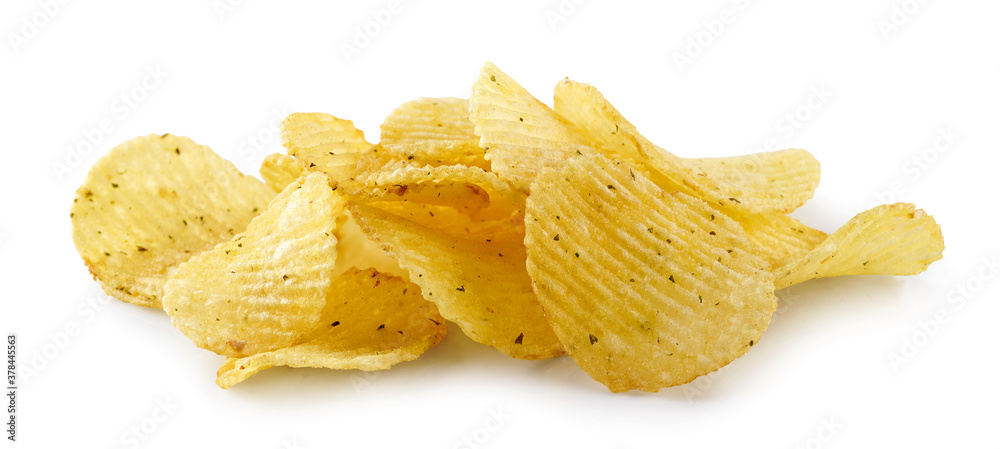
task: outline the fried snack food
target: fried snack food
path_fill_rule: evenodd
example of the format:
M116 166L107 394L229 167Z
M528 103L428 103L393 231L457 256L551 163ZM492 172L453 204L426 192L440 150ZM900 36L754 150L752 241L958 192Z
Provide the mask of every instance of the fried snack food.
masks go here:
M273 190L256 178L244 175L231 163L221 158L210 149L187 138L168 134L158 135L152 134L127 141L112 149L91 168L84 182L76 192L70 212L74 245L93 276L109 295L136 305L159 308L168 275L177 265L243 231L254 217L258 215L275 195Z

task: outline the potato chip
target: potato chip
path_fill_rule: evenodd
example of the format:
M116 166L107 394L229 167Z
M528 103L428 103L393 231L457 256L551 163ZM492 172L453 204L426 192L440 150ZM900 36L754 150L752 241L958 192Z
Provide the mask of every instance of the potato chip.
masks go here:
M469 167L458 165L432 166L415 166L404 160L394 160L374 170L370 169L356 172L352 181L340 184L340 192L357 202L384 201L407 201L453 207L479 220L503 219L524 210L524 196L494 174L477 167Z
M470 117L475 126L475 133L481 137L479 145L484 149L486 159L490 161L493 172L522 191L526 192L532 180L545 167L560 167L567 158L578 154L593 152L588 139L571 123L535 98L522 87L488 61L482 69L473 89Z
M290 185L271 202L263 213L251 221L245 232L181 264L171 276L165 287L163 306L175 326L198 346L231 357L240 357L290 346L319 322L335 264L337 239L334 235L337 217L343 210L345 201L331 190L324 175L310 172Z
M516 232L493 234L456 235L420 226L412 222L367 205L354 205L351 210L363 231L378 243L410 273L410 279L420 286L426 299L436 304L442 316L458 325L473 340L491 346L512 357L526 359L538 359L557 356L565 352L546 319L533 291L525 266L525 252L522 233Z
M368 371L388 369L394 364L415 359L443 339L447 331L447 325L433 304L423 299L418 286L398 278L369 269L363 271L355 269L338 276L328 291L320 325L294 345L241 358L229 358L218 371L217 384L225 390L258 372L273 366L308 367L337 369L358 369Z
M858 214L803 257L782 267L777 271L776 288L782 288L811 279L847 275L914 275L925 271L931 263L942 258L944 243L940 227L930 215L908 203L898 203L889 205L882 205Z
M365 139L363 132L354 127L353 122L340 119L328 114L318 113L294 113L285 118L280 127L281 141L288 154L303 162L306 168L327 173L335 183L349 178L360 155L372 147Z
M276 153L266 156L259 171L263 180L276 192L281 192L288 185L292 183L300 177L304 169L302 164L290 156Z
M731 213L727 211L730 217L736 220L744 230L748 239L759 247L764 258L772 267L772 271L802 257L826 239L828 235L821 231L807 226L797 220L782 214L768 214L764 215Z
M726 365L754 345L768 325L776 305L772 273L738 224L700 200L678 192L668 193L625 164L599 156L572 158L563 171L549 170L534 182L527 204L526 227L527 265L540 301L557 335L580 367L615 393L635 389L654 392L664 387L683 384Z
M126 302L149 307L160 307L167 275L179 264L242 231L276 194L254 177L243 175L234 165L218 156L212 150L185 137L164 134L139 137L123 143L113 149L92 167L83 184L76 192L70 214L75 246L93 276L108 294Z
M566 79L557 84L555 96L555 110L585 132L608 152L632 165L662 188L669 191L678 190L742 213L759 214L791 212L811 198L818 183L820 175L818 162L805 150L786 150L772 154L749 155L732 158L686 159L678 157L658 147L644 137L592 86Z
M421 98L403 104L392 112L384 121L380 127L381 133L380 144L385 145L406 143L478 141L478 137L474 132L474 127L469 118L470 105L468 99L454 98Z

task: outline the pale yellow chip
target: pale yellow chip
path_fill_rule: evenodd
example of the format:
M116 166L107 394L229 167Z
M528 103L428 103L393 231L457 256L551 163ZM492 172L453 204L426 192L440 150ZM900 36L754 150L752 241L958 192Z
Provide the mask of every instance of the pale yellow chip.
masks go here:
M566 79L556 85L554 110L564 116L604 149L646 175L659 186L669 191L678 190L741 213L754 214L789 213L811 198L820 178L819 164L809 153L802 150L790 150L729 158L687 159L678 157L655 145L644 137L592 86Z
M351 121L340 119L328 114L318 113L294 113L285 118L280 127L281 141L289 154L302 162L307 169L326 172L335 183L350 177L361 154L373 146L365 140L364 133L356 128Z
M525 268L525 252L522 233L456 235L424 227L368 205L357 205L350 209L363 230L409 271L411 281L420 286L426 299L435 303L443 316L458 325L473 340L491 346L512 357L526 359L541 359L564 354L563 348L547 321L531 287L531 281Z
M126 302L149 307L160 307L167 275L179 264L244 230L252 218L264 209L276 193L256 178L242 174L233 164L221 158L210 149L187 138L165 134L139 137L123 143L113 149L92 167L81 187L76 192L70 215L75 246L93 276L108 294Z
M478 140L478 136L474 132L474 127L469 118L470 105L469 100L460 98L421 98L402 104L389 115L380 126L381 134L380 144L412 143L432 141L451 142Z
M551 170L541 175L532 186L526 216L528 267L539 299L553 328L577 364L595 379L615 392L637 389L654 392L662 388L685 383L728 364L758 342L776 307L772 273L738 224L699 199L680 193L668 193L624 164L598 156L573 158L562 171Z
M231 357L240 357L290 346L319 322L333 274L336 256L336 218L344 210L344 201L330 189L325 174L309 173L290 185L272 201L261 215L252 220L245 232L181 264L171 276L165 287L163 306L175 326L198 346Z
M513 190L512 186L495 175L478 167L468 167L460 165L416 166L405 160L391 160L381 167L369 167L366 171L356 172L352 182L341 183L339 191L357 202L384 201L406 201L452 207L478 220L489 220L504 219L523 211L525 194Z
M323 311L320 324L294 345L241 358L229 358L218 371L217 384L226 389L269 367L278 366L326 368L339 370L356 369L368 371L388 369L395 364L415 359L443 339L447 331L447 325L433 304L423 299L419 287L400 278L378 272L373 269L361 271L354 268L335 278L327 293L327 304Z
M858 214L807 254L777 270L776 288L782 288L811 279L847 275L914 275L923 272L934 262L942 258L944 243L940 227L930 215L908 203L896 203L889 205L882 205Z
M486 159L491 162L492 171L525 193L534 178L544 167L560 167L567 158L583 153L591 153L590 141L571 123L534 97L526 90L488 61L482 69L473 88L470 117L480 138L479 146L483 148Z
M288 185L292 183L299 178L304 170L302 163L287 155L278 153L274 153L266 156L259 171L263 180L276 192L281 192Z

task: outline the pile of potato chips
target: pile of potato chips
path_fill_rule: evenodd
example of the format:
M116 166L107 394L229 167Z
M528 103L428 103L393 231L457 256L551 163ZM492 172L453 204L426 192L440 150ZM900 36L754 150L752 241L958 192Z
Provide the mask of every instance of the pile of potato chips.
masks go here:
M734 157L689 159L674 156L643 137L594 87L566 79L557 84L553 108L541 102L489 62L484 65L468 99L423 98L403 104L383 121L379 143L373 144L349 121L318 113L293 113L282 122L281 140L288 153L268 155L259 171L264 182L243 174L204 145L170 134L139 137L116 147L96 163L77 192L71 210L74 243L89 269L107 293L129 303L164 309L176 327L196 345L227 357L216 378L225 389L270 366L376 370L414 359L444 338L450 320L472 339L516 358L534 360L569 354L584 371L616 393L636 389L653 392L690 381L730 363L759 341L776 307L775 290L814 278L858 274L913 275L941 258L944 245L939 227L929 215L907 203L880 206L858 215L831 235L812 228L786 215L811 198L820 178L819 164L807 151L795 149Z

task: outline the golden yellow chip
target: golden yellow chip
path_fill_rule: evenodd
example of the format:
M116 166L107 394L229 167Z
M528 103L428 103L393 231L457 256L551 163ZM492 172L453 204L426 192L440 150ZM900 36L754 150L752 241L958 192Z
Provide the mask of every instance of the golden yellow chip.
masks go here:
M560 167L567 158L582 153L591 153L590 141L571 123L534 97L526 90L488 61L481 70L479 77L473 87L470 117L480 138L479 146L483 148L486 159L490 161L493 172L519 189L526 192L534 177L545 167Z
M478 220L504 219L523 210L524 196L494 174L477 167L469 167L458 165L426 166L416 166L405 160L393 160L380 167L356 172L353 181L340 184L339 191L357 202L384 201L404 201L452 207Z
M571 158L563 171L545 171L532 186L525 219L526 227L527 265L539 299L553 328L577 364L595 379L615 392L637 389L654 392L664 387L682 384L720 368L746 352L760 339L776 306L772 273L738 224L700 200L681 193L668 193L626 165L600 156Z
M299 178L304 170L303 165L292 157L284 154L275 153L266 156L259 171L263 180L276 192L280 192L290 184Z
M317 113L294 113L285 118L280 127L281 141L288 154L303 162L306 168L327 173L335 183L349 178L360 155L372 147L365 139L364 133L356 128L351 121L339 119L329 114Z
M115 147L92 167L83 184L76 192L70 214L75 246L93 276L108 294L126 302L149 307L160 307L167 275L177 265L244 230L252 218L262 211L276 193L254 177L243 175L234 165L220 157L207 147L199 145L188 138L165 134L139 137Z
M370 269L362 271L354 269L337 276L327 294L327 301L319 324L294 345L241 358L229 358L218 371L217 384L225 390L262 370L274 366L307 367L335 369L358 369L368 371L388 369L394 364L415 359L443 339L447 331L447 325L433 304L423 299L418 286L393 276Z
M336 256L335 226L337 217L344 209L344 201L330 189L325 174L309 173L290 185L271 202L263 213L251 221L245 232L181 264L171 276L164 289L163 306L175 326L198 346L231 357L240 357L290 346L319 322L333 274Z
M658 147L644 137L592 86L566 79L557 84L555 96L555 110L584 131L606 151L645 174L658 185L668 191L681 191L738 212L751 214L788 213L799 207L812 197L820 178L819 164L809 153L802 150L791 150L730 158L690 159L680 158Z
M797 220L782 214L768 214L764 215L731 213L728 215L737 221L745 231L748 239L759 247L764 258L772 267L772 271L802 257L826 239L828 235L821 231L807 226Z
M435 303L443 316L458 325L473 340L491 346L512 357L526 359L538 359L557 356L565 352L545 317L531 286L531 281L525 268L525 252L522 233L512 232L493 234L456 235L421 226L368 205L356 205L350 210L367 235L377 242L409 272L411 281L420 286L426 299Z
M776 288L782 288L811 279L847 275L914 275L925 271L931 263L942 258L944 243L940 227L930 215L908 203L897 203L889 205L882 205L858 214L807 254L777 270Z

